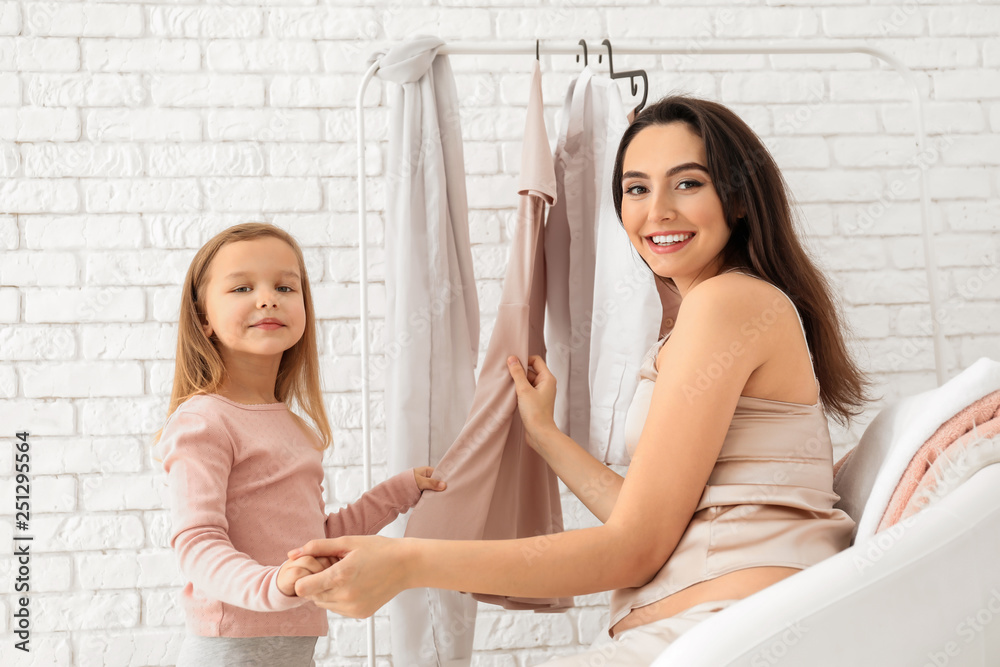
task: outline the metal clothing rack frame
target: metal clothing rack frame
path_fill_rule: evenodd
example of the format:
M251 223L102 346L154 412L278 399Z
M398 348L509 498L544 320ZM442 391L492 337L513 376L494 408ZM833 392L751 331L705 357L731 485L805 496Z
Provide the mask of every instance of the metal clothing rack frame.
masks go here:
M696 48L634 45L614 47L616 55L678 55L723 54L749 55L758 54L867 54L879 59L891 66L908 84L916 122L915 135L918 156L924 153L926 142L923 103L917 82L911 70L900 60L881 50L862 44L854 44L788 41L747 45L731 46L709 42ZM363 101L366 88L380 66L376 60L368 69L362 78L356 100L359 232L362 381L363 459L365 489L371 489L371 449L369 395L368 303L367 250L366 220L367 214L364 108ZM919 168L921 225L933 331L936 377L939 386L945 382L943 356L944 338L937 316L939 300L936 268L929 224L929 201L926 167ZM536 41L524 44L487 46L458 42L443 45L436 53L446 55L505 55L538 56L542 53L553 55L580 55L581 43L541 45ZM375 667L374 619L370 616L367 620L368 666Z

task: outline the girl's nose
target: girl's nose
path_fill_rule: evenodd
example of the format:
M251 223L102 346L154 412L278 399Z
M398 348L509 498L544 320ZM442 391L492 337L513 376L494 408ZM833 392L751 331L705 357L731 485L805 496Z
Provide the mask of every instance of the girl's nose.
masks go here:
M263 289L259 291L258 304L259 307L267 307L269 306L276 307L278 302L277 297L278 293L274 290Z

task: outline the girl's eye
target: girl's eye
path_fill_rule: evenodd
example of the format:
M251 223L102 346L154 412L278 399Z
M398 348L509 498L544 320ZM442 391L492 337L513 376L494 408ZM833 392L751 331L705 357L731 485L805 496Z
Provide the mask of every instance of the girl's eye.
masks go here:
M691 187L685 187L681 189L691 189L703 185L703 183L693 179L685 179L678 184L679 187L687 184Z
M279 286L277 289L281 290L284 289L288 290L290 292L294 291L293 287L287 286ZM252 289L248 286L241 286L233 290L235 292L239 292L245 289Z
M645 190L644 186L636 184L625 189L624 193L633 195L642 193L636 193L634 189L638 188L642 190Z

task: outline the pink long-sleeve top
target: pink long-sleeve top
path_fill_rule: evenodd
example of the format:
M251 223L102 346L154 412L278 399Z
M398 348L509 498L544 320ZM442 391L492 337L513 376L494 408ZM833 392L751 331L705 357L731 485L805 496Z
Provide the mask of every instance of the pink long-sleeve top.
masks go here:
M306 599L284 594L277 588L277 573L288 551L318 538L375 533L417 502L421 494L412 471L404 471L364 494L358 501L334 513L326 514L322 486L324 474L317 436L303 429L284 403L245 406L213 393L188 398L168 419L156 448L167 475L172 525L170 544L175 551L185 583L181 594L188 632L202 636L246 637L261 636L325 636L328 631L327 612Z

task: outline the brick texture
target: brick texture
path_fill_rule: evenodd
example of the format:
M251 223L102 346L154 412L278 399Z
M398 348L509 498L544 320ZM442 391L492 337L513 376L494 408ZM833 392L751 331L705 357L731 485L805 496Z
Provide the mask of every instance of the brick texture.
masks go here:
M682 48L681 54L616 57L616 70L646 68L652 100L675 89L727 103L761 134L786 175L807 244L838 291L860 357L891 397L936 387L919 204L920 173L925 169L942 291L949 377L1000 348L1000 87L999 6L971 0L895 4L879 0L752 0L742 3L604 0L544 4L515 0L398 0L388 3L300 0L228 0L48 2L0 0L0 418L6 440L19 430L32 432L33 651L9 661L14 598L12 561L0 561L0 663L23 665L171 665L184 630L161 468L151 459L148 439L161 424L170 395L181 280L196 249L219 230L246 220L272 221L297 236L309 261L327 406L337 443L326 459L326 488L331 511L362 492L362 471L355 100L369 53L419 32L472 44L588 40L593 67L605 36L614 42ZM461 105L472 237L485 346L496 315L514 211L530 56L452 56ZM581 596L568 614L510 613L482 605L476 635L475 667L525 667L581 649L605 628L608 595ZM376 78L365 95L372 365L383 367L386 86ZM862 43L886 51L911 68L925 109L928 152L916 157L910 89L892 68L867 55L705 54L711 44L755 46L773 39ZM331 616L330 635L317 645L318 666L359 664L366 651L364 623ZM544 55L542 62L548 128L553 140L566 85L580 66L572 56ZM383 378L372 376L373 454L375 481L385 475ZM11 456L0 460L0 540L11 543L15 486ZM847 431L832 423L837 458L853 445L880 405ZM565 520L570 529L596 525L593 517L564 489ZM389 623L384 609L377 614L379 665L390 665Z

